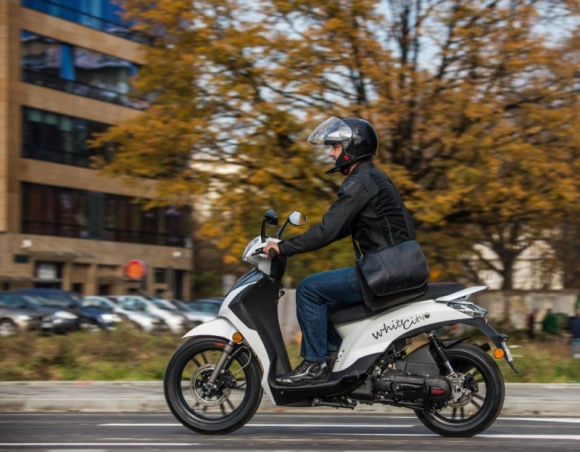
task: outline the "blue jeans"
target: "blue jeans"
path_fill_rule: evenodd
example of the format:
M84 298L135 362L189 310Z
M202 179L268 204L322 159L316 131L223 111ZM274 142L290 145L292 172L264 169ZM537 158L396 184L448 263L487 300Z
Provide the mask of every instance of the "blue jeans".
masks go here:
M304 279L297 287L296 294L297 317L302 333L301 354L302 358L308 361L320 363L324 362L328 352L338 351L342 341L335 328L328 320L328 311L335 303L363 303L363 299L358 282L355 266L311 275Z

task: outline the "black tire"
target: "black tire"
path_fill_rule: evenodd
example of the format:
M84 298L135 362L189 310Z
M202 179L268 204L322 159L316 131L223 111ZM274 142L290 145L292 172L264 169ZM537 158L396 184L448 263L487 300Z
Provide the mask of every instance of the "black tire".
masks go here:
M500 413L503 406L505 392L503 377L499 368L490 356L477 346L466 344L458 344L446 350L449 360L456 373L461 374L471 373L477 382L478 389L472 393L472 397L455 407L450 406L437 411L425 411L415 410L416 415L423 424L433 432L446 437L469 437L479 434L491 426Z
M261 378L262 372L256 357L247 348L237 349L232 353L233 359L225 366L224 370L216 382L217 389L209 395L204 394L201 384L208 379L225 346L224 339L205 337L196 337L185 343L175 352L167 367L164 380L164 390L167 403L174 416L186 427L200 434L213 435L230 433L244 426L253 416L259 407L262 396Z

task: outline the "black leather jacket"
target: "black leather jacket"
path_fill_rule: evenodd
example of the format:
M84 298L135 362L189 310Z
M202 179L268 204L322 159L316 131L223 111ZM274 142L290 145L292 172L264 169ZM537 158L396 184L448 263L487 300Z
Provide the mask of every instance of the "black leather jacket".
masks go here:
M396 188L385 174L376 168L371 160L362 160L344 182L338 192L338 198L324 215L321 222L314 225L305 233L281 242L279 246L281 254L287 256L316 250L324 247L335 241L350 235L351 231L363 254L371 253L392 246L410 238L414 238L414 232L410 218Z

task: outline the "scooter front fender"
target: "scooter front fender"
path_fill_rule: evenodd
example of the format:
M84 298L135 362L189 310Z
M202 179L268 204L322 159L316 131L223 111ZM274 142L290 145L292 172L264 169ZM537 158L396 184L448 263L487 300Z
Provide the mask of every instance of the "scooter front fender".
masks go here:
M232 336L237 330L229 320L224 318L216 318L216 319L205 322L192 329L183 336L183 339L199 336L210 336L221 337L227 340L231 340Z

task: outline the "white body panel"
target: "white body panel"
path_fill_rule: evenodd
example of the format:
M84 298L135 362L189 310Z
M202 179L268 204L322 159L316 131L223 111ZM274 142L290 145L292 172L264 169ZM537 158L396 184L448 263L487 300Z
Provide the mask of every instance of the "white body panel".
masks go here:
M392 342L416 329L444 323L449 325L473 318L449 306L443 301L464 300L468 295L486 288L482 286L463 290L438 299L412 303L376 315L352 322L336 325L336 329L343 340L333 372L344 370L366 355L383 353ZM240 332L261 363L263 371L262 387L269 398L275 404L268 382L271 361L258 332L249 328L228 308L230 303L237 295L255 282L251 282L230 292L222 304L217 319L202 324L188 332L183 338L207 335L221 337L229 341L235 331Z
M237 330L230 322L222 318L216 318L216 319L205 322L194 328L184 335L183 338L189 338L197 336L214 336L222 338L225 340L231 340L232 336Z
M475 287L470 287L454 293L438 298L434 301L441 302L447 302L463 298L466 299L472 294L488 289L488 286L473 286Z
M382 353L396 339L416 329L444 322L450 324L470 319L471 317L434 300L429 300L405 305L399 308L354 322L336 325L336 329L343 340L333 372L345 369L352 365L359 359L368 355Z

